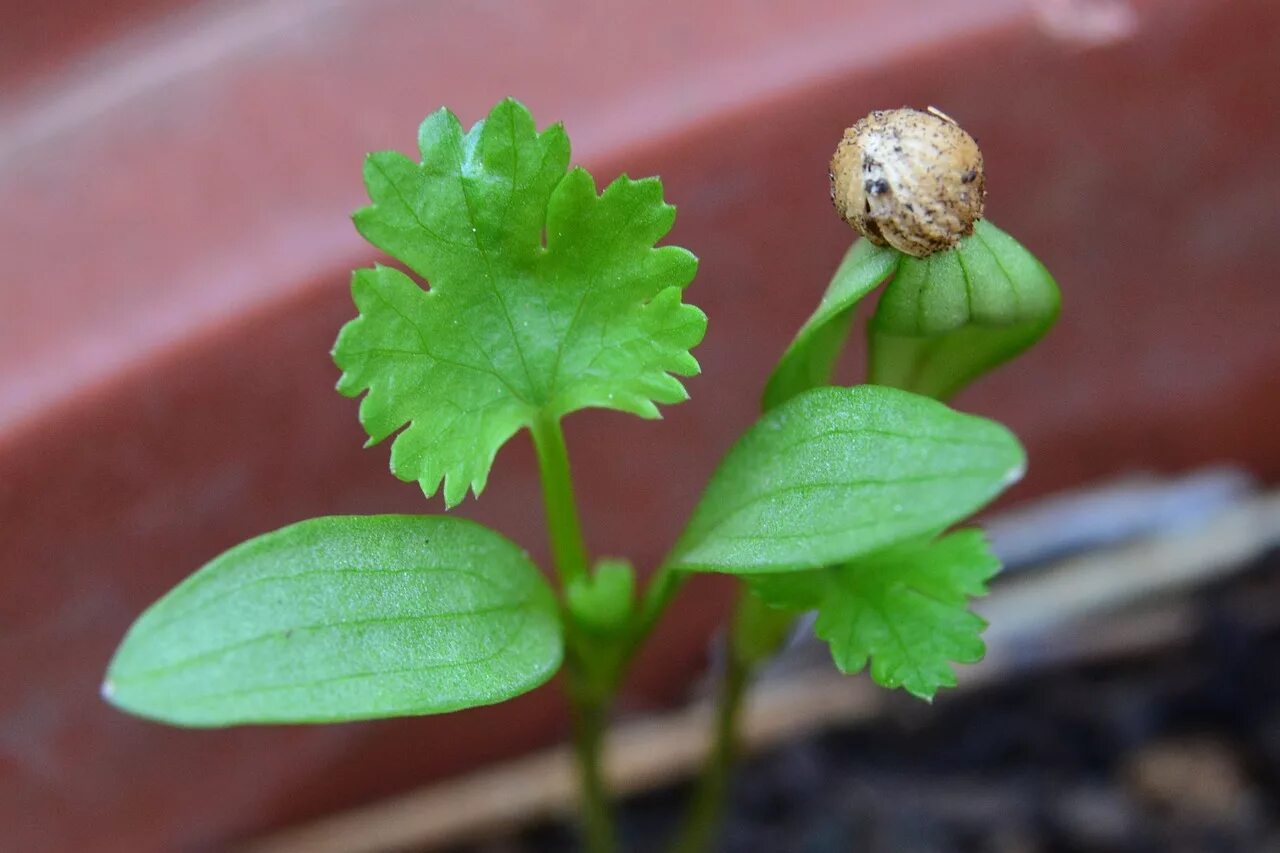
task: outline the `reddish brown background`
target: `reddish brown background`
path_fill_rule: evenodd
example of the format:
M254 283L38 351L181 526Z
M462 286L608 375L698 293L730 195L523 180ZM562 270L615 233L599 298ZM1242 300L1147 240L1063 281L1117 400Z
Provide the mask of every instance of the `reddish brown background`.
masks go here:
M1280 287L1280 6L1266 0L1042 0L881 0L736 4L300 2L184 3L0 3L0 690L0 849L130 851L201 848L394 791L557 738L564 730L554 690L447 718L308 728L181 732L123 717L97 699L98 679L125 627L148 602L226 546L291 521L326 513L424 511L420 493L386 474L386 447L364 451L354 403L337 396L327 348L349 315L348 271L375 258L346 220L363 198L358 169L365 150L411 146L417 121L443 103L471 123L502 95L521 97L543 124L564 119L580 161L601 177L661 173L680 216L672 238L703 258L689 297L712 318L691 400L654 425L611 412L576 415L567 425L592 550L655 564L717 458L753 416L767 370L818 297L850 237L826 200L826 161L843 126L872 107L937 104L975 133L987 154L990 217L1033 249L1057 273L1065 295L1064 320L1043 347L963 397L959 405L1003 419L1026 439L1033 467L1014 500L1122 470L1239 460L1267 479L1280 476ZM704 640L722 610L724 586L692 586L643 663L629 705L671 700L702 663ZM544 558L536 471L524 436L502 451L485 496L458 511L496 526Z

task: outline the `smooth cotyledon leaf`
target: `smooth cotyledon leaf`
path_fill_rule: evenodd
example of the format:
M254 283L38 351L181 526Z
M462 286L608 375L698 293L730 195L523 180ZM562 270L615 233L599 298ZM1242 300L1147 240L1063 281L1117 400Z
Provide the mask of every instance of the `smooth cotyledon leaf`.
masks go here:
M569 141L559 125L538 133L530 115L517 101L505 100L465 134L453 113L443 109L424 120L419 133L420 163L393 151L369 155L364 176L372 204L356 213L354 222L364 238L403 262L420 281L395 268L380 266L355 272L351 288L361 315L343 327L332 354L343 373L338 389L351 397L366 392L359 416L373 444L398 432L392 448L392 470L401 479L418 482L429 497L443 483L446 504L457 504L469 489L481 492L497 450L519 429L587 407L609 408L658 418L657 403L672 404L688 397L677 376L695 375L699 368L690 351L705 334L705 315L682 301L682 291L695 275L697 260L681 247L653 245L673 226L675 209L664 202L660 181L619 178L598 194L591 176L580 168L568 171Z
M325 722L437 713L498 702L533 689L553 675L562 660L562 633L555 597L537 569L517 546L493 531L463 519L407 516L314 518L250 540L216 558L150 607L131 628L109 667L103 693L112 703L137 715L186 726L221 726L245 723Z
M952 250L922 259L904 257L869 323L869 381L946 399L975 379L1030 347L1048 332L1060 312L1060 293L1055 281L1045 267L1018 242L989 222L979 221L973 233Z
M903 255L891 248L877 246L865 239L860 239L853 244L834 275L817 309L800 329L777 365L767 384L763 400L763 409L769 410L810 388L828 384L833 365L844 344L854 309L857 303L893 273Z
M845 673L857 673L870 664L873 679L884 687L900 687L921 698L931 699L939 688L957 684L951 663L971 663L980 660L986 651L981 636L986 621L969 610L970 599L986 594L986 584L1000 567L980 530L968 528L932 541L921 539L898 544L843 564L809 572L754 576L749 580L754 593L766 602L786 609L818 611L814 632L829 643L835 664Z
M998 423L954 411L939 402L900 390L876 386L828 387L809 390L763 416L737 443L718 467L668 562L673 569L744 574L806 570L839 563L907 539L940 531L975 512L1021 476L1026 458L1014 435Z
M974 234L962 240L954 249L919 259L859 239L850 249L831 282L821 304L797 334L771 376L764 396L764 408L769 410L805 390L829 383L832 367L844 345L854 307L883 281L893 276L869 324L868 381L944 399L1034 344L1049 331L1058 316L1061 298L1056 283L1043 265L1009 235L985 220L976 223Z

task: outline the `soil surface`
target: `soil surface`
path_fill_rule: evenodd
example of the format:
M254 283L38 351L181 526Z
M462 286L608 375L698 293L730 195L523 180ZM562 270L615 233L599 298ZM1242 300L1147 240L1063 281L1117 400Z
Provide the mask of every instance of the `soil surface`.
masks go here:
M954 695L932 707L908 699L874 722L819 734L744 760L737 775L721 850L733 853L882 853L1066 853L1070 851L1141 853L1280 851L1280 554L1273 554L1245 574L1194 595L1198 629L1186 643L1135 659L1059 669L986 689ZM620 818L627 851L660 851L677 824L687 788L681 785L625 801ZM576 850L571 827L543 824L514 837L464 849L472 853Z

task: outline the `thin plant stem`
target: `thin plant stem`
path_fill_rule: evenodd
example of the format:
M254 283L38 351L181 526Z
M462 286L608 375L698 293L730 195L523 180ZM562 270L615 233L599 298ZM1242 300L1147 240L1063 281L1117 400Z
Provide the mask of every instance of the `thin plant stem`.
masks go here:
M607 703L587 697L580 697L573 700L575 754L578 766L581 797L581 828L585 850L589 853L612 853L618 849L616 829L603 772L603 737L607 723Z
M626 647L621 658L621 665L625 670L653 630L667 607L683 585L685 578L685 574L671 570L664 562L655 572L645 587Z
M737 753L737 726L743 698L754 667L730 649L726 657L726 668L719 685L713 742L682 827L672 848L675 853L700 853L709 849L720 828L726 800L730 774Z
M726 803L731 772L737 756L737 730L747 689L757 669L781 648L794 622L794 613L769 607L740 584L726 641L725 668L717 694L712 744L687 813L673 849L679 853L700 853L710 848L720 828Z
M566 617L568 656L566 674L573 719L573 743L578 765L581 791L581 824L584 846L589 853L613 853L618 847L614 820L603 776L603 739L612 689L604 689L591 678L578 659L580 643L576 626ZM542 481L547 526L556 569L563 588L587 578L588 560L574 495L566 445L558 418L544 418L532 430Z
M564 436L558 418L548 417L540 420L534 425L532 433L540 470L547 524L555 565L562 585L567 587L572 582L585 578L587 574L587 555L577 511Z

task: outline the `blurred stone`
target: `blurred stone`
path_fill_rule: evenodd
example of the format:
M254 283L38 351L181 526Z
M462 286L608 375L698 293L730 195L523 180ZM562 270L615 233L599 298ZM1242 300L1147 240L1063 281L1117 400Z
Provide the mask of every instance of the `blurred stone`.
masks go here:
M1248 783L1241 763L1229 745L1220 739L1207 736L1188 737L1152 742L1125 759L1120 775L1137 798L1152 807L1196 821L1219 824L1232 824L1242 821L1250 810Z

